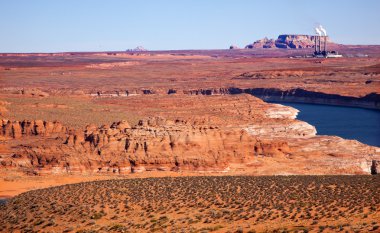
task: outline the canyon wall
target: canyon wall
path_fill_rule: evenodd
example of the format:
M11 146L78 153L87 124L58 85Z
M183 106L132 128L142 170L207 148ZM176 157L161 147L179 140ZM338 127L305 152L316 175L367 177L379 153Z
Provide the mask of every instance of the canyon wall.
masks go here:
M2 120L0 134L0 169L37 175L52 174L94 174L98 173L123 174L151 171L233 172L244 172L244 174L265 175L310 174L369 174L377 172L380 159L380 149L354 141L331 136L316 136L315 127L296 119L298 111L293 108L276 104L267 104L249 95L236 96L242 105L233 110L227 105L218 107L224 117L231 117L238 114L246 117L235 119L242 124L229 125L215 118L188 118L168 119L161 117L148 117L141 120L135 125L131 125L125 120L102 126L89 125L82 129L75 129L65 126L59 122L51 122L38 120L28 121L18 121ZM253 101L254 105L249 106L242 101L245 96L248 103ZM220 96L212 99L224 99Z
M91 96L104 97L125 97L138 95L161 94L167 94L169 95L174 94L197 95L226 95L249 94L259 98L265 101L284 102L309 103L355 107L374 109L380 109L380 93L371 93L361 97L338 95L340 94L332 94L321 92L311 91L300 88L291 89L285 90L277 88L244 88L230 87L228 88L205 88L181 90L176 89L160 90L145 89L143 90L131 90L102 93L101 91L94 94L90 94Z
M241 90L245 93L251 94L266 101L290 102L309 103L321 104L334 105L346 106L367 108L376 109L380 109L380 94L372 93L362 97L357 97L343 96L335 94L328 94L319 92L309 91L300 88L288 90L284 90L272 88L253 88L251 89L247 89ZM239 92L239 90L234 90L234 92Z
M12 155L1 159L1 165L8 168L17 167L29 170L36 173L60 173L64 172L77 173L105 172L116 173L125 173L157 170L166 171L181 170L204 171L225 171L230 163L246 163L256 156L268 156L272 157L283 156L291 151L286 142L281 140L274 141L260 140L243 130L222 130L215 126L209 126L181 120L173 121L160 118L148 118L139 122L136 126L131 127L126 121L116 122L109 126L105 125L98 127L89 124L84 131L78 130L68 130L57 123L34 121L30 124L23 122L14 122L3 120L1 135L10 141L18 139L22 142L12 150L8 152Z
M309 103L322 104L357 107L375 109L380 109L380 94L376 93L372 93L365 96L361 97L344 96L336 94L330 94L319 92L305 90L300 88L287 90L283 90L275 88L236 88L233 87L229 88L205 89L189 90L183 91L184 94L197 95L214 95L229 94L233 95L240 94L249 94L264 100L265 101L288 102Z
M189 95L226 95L249 94L259 98L265 101L282 102L308 103L355 107L374 109L380 109L380 94L373 92L360 97L352 96L348 96L307 90L302 88L287 89L273 88L248 88L228 87L226 88L210 88L188 89L140 89L119 90L111 92L95 91L97 92L88 94L89 95L95 97L122 97L157 94L162 95L182 94ZM59 92L57 91L53 95L64 95L66 94L74 96L82 96L86 93ZM27 89L24 93L31 93Z

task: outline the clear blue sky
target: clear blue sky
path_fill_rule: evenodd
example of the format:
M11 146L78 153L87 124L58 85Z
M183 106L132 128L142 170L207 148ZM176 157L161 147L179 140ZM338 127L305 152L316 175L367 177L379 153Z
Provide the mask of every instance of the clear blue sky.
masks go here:
M63 51L96 51L123 50L141 45L148 49L155 50L186 49L217 49L226 48L233 44L242 47L258 39L265 37L276 37L281 33L309 34L313 33L313 27L319 23L325 27L334 41L347 44L380 44L380 0L322 0L318 1L302 0L274 0L270 1L258 0L59 0L0 0L0 52L54 52Z

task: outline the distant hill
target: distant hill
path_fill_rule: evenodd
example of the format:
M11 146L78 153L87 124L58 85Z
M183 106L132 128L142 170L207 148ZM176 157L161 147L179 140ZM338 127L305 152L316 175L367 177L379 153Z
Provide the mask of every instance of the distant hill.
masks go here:
M125 50L128 51L140 52L143 51L149 51L142 46L137 46L136 48L132 49Z
M285 34L283 35L279 35L277 39L269 39L265 37L265 38L258 40L244 47L247 49L260 48L270 48L297 49L310 48L314 48L315 44L315 40L316 36L312 35L301 35L289 34ZM327 35L326 39L328 45L335 44L335 43L331 41L331 40ZM320 42L323 43L323 37Z

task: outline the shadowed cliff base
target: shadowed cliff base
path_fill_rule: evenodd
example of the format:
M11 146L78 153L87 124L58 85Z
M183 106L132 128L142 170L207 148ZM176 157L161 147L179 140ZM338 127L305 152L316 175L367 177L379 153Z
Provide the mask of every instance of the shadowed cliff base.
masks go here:
M263 89L258 88L258 89L245 90L244 92L249 93L266 101L277 101L290 102L309 103L322 104L343 106L356 107L375 109L380 109L380 94L376 93L370 93L365 96L361 97L356 97L344 96L333 94L329 94L318 92L308 91L301 89L296 89L284 91L276 89Z
M336 94L331 94L320 92L308 91L300 88L288 90L284 90L275 88L249 88L245 89L233 87L228 88L212 89L186 90L183 91L184 94L197 95L228 95L249 94L259 98L265 101L274 102L285 102L306 103L321 104L341 106L366 108L373 109L380 109L380 94L376 93L371 93L366 95L362 97L344 96ZM178 93L178 90L168 89L168 94Z
M266 101L285 102L311 103L318 104L322 104L342 106L355 107L367 108L372 109L380 109L380 94L376 93L371 93L366 95L362 97L343 96L335 94L328 94L320 92L309 91L298 88L299 89L284 90L272 88L269 89L261 88L243 89L235 88L230 88L230 94L236 94L245 93L253 95Z

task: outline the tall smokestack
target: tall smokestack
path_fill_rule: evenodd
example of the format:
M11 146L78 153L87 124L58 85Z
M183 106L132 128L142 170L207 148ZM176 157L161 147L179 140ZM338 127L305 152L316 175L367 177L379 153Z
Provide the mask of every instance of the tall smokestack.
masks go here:
M314 39L315 41L315 54L317 51L317 37L316 35Z
M319 54L321 50L321 45L320 36L322 35L322 31L320 30L320 26L319 26L315 28L315 31L317 35L316 38L316 52L317 50ZM318 43L318 47L317 44L317 42ZM318 38L318 42L317 41Z

